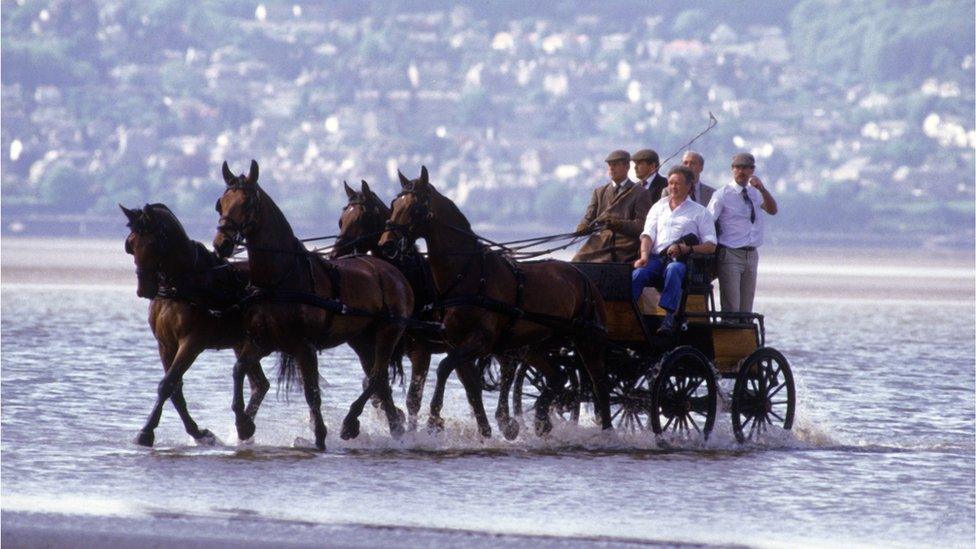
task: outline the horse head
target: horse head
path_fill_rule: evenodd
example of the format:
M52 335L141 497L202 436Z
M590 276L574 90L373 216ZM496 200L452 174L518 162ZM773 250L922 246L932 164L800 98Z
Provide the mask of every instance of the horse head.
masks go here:
M153 298L158 294L160 276L167 273L172 273L186 257L180 253L180 246L186 248L186 244L190 242L182 226L168 207L162 204L147 204L141 209L129 209L119 205L128 221L127 226L131 230L125 241L125 251L134 257L138 282L137 293L138 297Z
M419 238L427 237L434 214L432 202L435 196L440 196L429 182L428 170L422 165L420 178L409 180L398 169L398 174L402 189L400 194L395 198L391 205L392 209L389 220L379 242L380 247L388 255L395 255L396 248L411 245Z
M340 216L339 223L340 232L334 247L331 257L338 257L355 253L365 253L369 251L378 251L378 244L379 238L390 215L390 211L375 193L371 191L367 182L362 179L360 191L355 191L344 182L344 187L349 201Z
M237 245L241 244L259 228L262 191L257 184L259 169L256 161L252 159L248 175L234 175L230 170L226 161L222 164L222 172L226 188L223 194L217 201L215 208L220 217L213 245L215 252L221 257L229 257Z

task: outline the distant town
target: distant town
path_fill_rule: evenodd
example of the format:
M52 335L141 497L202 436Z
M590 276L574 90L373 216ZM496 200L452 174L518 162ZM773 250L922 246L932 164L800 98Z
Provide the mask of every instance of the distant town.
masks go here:
M898 235L923 235L923 242L973 242L976 135L974 128L974 8L971 2L902 3L863 2L842 20L821 2L777 3L721 1L698 8L621 1L547 10L511 2L473 2L454 8L440 2L314 2L64 1L6 2L2 14L2 235L114 236L124 222L116 206L166 202L192 230L208 235L217 220L212 204L221 191L220 164L225 160L239 173L253 157L261 164L261 182L300 231L310 234L331 231L346 200L342 181L357 187L363 178L387 201L397 193L397 169L414 178L425 164L435 185L458 203L481 231L504 233L566 232L579 220L593 188L606 181L604 158L611 149L653 148L667 158L717 117L718 125L690 147L706 157L703 181L716 187L729 181L729 157L738 150L757 156L758 174L779 198L781 213L769 230L773 241L826 238L841 242L888 242ZM888 33L885 20L917 21Z

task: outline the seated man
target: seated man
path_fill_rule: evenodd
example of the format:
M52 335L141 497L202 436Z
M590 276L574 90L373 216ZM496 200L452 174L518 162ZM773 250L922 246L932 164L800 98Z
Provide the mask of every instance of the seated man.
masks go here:
M640 258L634 262L635 269L632 274L632 294L636 301L646 285L664 285L658 305L667 312L657 333L661 335L672 335L675 321L674 314L680 303L682 288L687 266L678 259L693 253L714 253L717 241L714 221L708 210L703 206L689 199L689 193L694 182L694 174L688 167L678 166L670 170L668 176L668 197L657 202L648 213L643 231L640 236Z
M591 234L572 260L582 262L622 262L631 263L638 255L639 242L638 238L644 224L646 215L652 204L651 193L629 179L630 154L623 150L612 151L606 159L610 181L594 190L589 205L583 218L577 228L577 235Z

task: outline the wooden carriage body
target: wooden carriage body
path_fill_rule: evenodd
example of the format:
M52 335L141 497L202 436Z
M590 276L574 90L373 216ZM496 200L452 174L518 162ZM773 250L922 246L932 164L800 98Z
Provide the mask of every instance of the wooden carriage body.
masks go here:
M665 313L658 305L659 292L653 287L646 288L638 301L634 302L631 296L631 281L632 265L625 263L573 263L594 282L606 302L608 340L616 344L624 346L646 356L655 356L679 345L691 345L710 360L718 373L724 377L735 375L742 360L764 345L764 329L762 315L746 314L723 315L715 310L710 273L710 257L701 257L690 263L683 301L683 307L678 316L683 322L675 337L658 337L656 332Z

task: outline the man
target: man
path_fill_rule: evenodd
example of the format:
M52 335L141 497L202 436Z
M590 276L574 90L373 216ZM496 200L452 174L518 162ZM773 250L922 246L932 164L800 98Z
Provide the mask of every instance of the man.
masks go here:
M632 274L632 296L637 301L645 286L664 284L658 305L667 312L658 331L659 335L673 335L675 323L674 314L680 303L686 265L679 260L693 253L713 253L716 247L715 222L707 208L689 199L695 174L687 167L677 165L668 172L668 197L655 203L647 216L644 229L640 236L640 258L634 262L635 269Z
M694 151L687 151L682 158L682 165L689 168L694 174L694 182L690 196L692 200L704 206L708 205L715 191L713 187L705 184L700 181L700 176L703 170L704 162L703 156L699 153ZM663 195L667 195L666 189Z
M631 262L636 259L639 245L639 236L652 203L650 193L630 180L627 175L630 167L630 154L623 150L615 150L606 157L610 182L594 190L589 205L583 218L577 227L576 232L581 235L593 232L574 257L572 261L597 262Z
M707 208L717 222L719 250L717 262L722 312L752 312L756 284L758 259L757 248L763 243L763 217L759 209L773 216L778 212L777 203L759 178L754 175L755 159L750 153L737 153L732 160L732 182L716 191Z
M636 152L632 157L634 164L634 170L638 180L638 184L643 188L651 192L652 204L657 202L661 197L663 191L667 186L667 178L663 177L658 172L660 165L659 157L657 152L651 149L643 149Z

